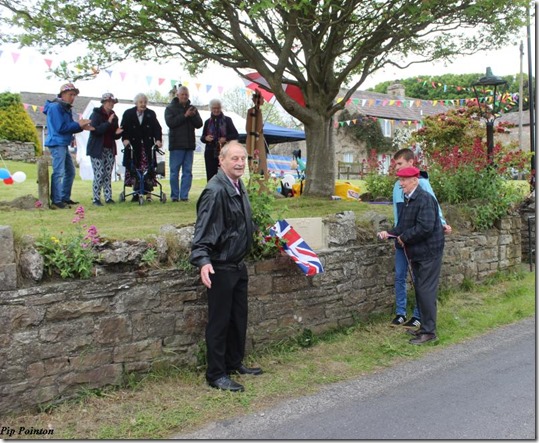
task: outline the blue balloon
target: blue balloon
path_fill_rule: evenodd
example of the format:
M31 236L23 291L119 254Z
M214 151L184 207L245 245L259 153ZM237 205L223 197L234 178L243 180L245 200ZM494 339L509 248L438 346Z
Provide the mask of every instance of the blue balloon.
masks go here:
M2 168L0 168L0 179L6 179L11 177L11 176L10 172L6 169Z

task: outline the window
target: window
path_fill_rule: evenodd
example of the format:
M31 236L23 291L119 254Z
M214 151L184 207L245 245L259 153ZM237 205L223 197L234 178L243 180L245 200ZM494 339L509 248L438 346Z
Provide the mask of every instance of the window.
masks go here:
M343 161L346 162L350 162L350 163L354 161L354 154L350 152L348 152L343 154Z
M383 134L386 137L391 137L392 135L391 125L391 121L386 119L382 119L380 120Z

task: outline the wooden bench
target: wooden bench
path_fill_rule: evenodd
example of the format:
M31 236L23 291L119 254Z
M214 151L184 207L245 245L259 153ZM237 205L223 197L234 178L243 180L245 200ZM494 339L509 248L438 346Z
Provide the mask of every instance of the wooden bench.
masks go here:
M342 174L348 181L350 178L350 176L359 178L363 178L363 164L359 162L346 162L338 161L338 179L341 179Z

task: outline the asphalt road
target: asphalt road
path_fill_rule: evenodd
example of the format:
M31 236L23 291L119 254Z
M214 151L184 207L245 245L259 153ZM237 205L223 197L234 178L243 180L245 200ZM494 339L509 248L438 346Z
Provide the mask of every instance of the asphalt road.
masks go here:
M238 418L213 423L196 432L172 437L178 439L355 439L536 439L536 397L535 386L536 364L535 319L531 318L457 345L438 350L419 360L409 362L354 380L327 386L318 394L284 402L269 410Z

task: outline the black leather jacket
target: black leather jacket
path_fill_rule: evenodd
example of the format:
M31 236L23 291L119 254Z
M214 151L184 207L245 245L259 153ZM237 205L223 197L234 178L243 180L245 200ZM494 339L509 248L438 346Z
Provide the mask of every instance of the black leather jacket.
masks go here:
M219 169L218 173L208 182L197 203L197 217L190 258L190 262L199 268L207 264L211 263L214 268L224 268L240 264L248 252L251 246L254 229L250 204L244 185L240 179L241 195L238 195L237 190L223 171Z

